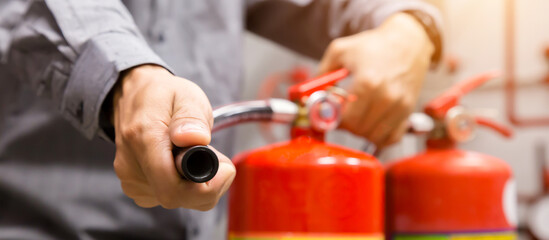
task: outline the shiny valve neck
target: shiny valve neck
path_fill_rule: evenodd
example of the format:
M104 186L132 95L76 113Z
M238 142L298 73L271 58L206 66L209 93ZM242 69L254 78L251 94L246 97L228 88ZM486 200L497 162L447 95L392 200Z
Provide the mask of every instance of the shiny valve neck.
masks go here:
M336 83L346 78L349 73L347 69L340 69L292 86L288 90L289 100L295 102L300 109L298 117L294 123L291 133L292 138L296 138L304 135L315 138L319 140L323 140L325 132L335 129L339 125L341 118L342 105L345 101L345 97L346 93L341 89L335 87Z

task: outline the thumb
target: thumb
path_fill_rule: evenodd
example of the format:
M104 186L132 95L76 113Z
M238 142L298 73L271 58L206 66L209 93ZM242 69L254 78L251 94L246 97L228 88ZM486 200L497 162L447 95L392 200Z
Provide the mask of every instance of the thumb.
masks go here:
M206 96L201 90L199 94L192 99L194 94L189 94L180 100L175 97L174 110L174 114L172 115L172 119L169 125L170 139L175 146L184 147L198 145L208 145L211 140L211 128L213 121L211 106Z
M319 67L319 74L323 74L340 68L342 67L341 59L344 51L344 42L340 39L332 41L326 50L320 62Z
M182 118L178 118L174 120L170 123L170 138L173 144L179 147L184 147L198 145L208 145L211 140L211 131L205 120L200 119L191 117L184 117Z

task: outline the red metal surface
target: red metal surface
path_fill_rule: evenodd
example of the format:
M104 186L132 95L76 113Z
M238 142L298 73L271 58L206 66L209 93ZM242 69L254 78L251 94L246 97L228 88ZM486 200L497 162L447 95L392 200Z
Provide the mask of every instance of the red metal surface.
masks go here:
M374 157L358 151L322 142L306 136L302 136L288 142L276 144L238 155L235 159L237 174L230 193L230 215L229 232L233 234L243 234L268 232L281 233L352 233L379 234L383 232L383 191L384 187L383 168Z
M290 135L292 139L295 139L299 137L304 136L311 137L319 141L324 141L325 137L325 134L322 132L316 131L310 128L297 127L293 126L290 131Z
M325 74L313 79L294 85L289 88L289 99L293 101L299 101L302 97L311 95L313 92L326 89L328 87L335 85L335 83L343 79L348 76L349 72L347 69L340 69L335 71Z
M399 161L388 168L387 175L387 205L388 231L393 232L417 233L426 232L459 232L489 230L500 230L511 229L515 227L506 221L502 204L503 191L506 183L511 177L511 170L505 162L494 157L478 153L468 152L455 149L449 150L437 150L431 149L419 155Z

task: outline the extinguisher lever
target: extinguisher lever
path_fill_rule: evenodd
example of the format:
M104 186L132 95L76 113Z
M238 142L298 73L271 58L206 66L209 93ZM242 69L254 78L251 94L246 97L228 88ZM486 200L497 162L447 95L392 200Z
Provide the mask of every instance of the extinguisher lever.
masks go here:
M429 102L425 107L425 112L431 116L438 119L443 119L448 111L459 104L459 100L466 94L490 80L500 76L500 72L496 71L489 71L491 72L486 72L466 80L460 82L456 84L448 90Z
M242 102L227 105L214 109L213 113L214 119L214 125L212 131L213 132L238 124L246 122L252 122L265 121L281 123L292 123L295 119L298 113L298 108L296 104L290 101L283 99L270 99L266 100L259 100ZM194 146L189 148L174 148L173 154L177 171L184 179L194 182L200 183L209 181L216 175L219 165L217 156L213 150L207 146Z
M288 91L289 95L289 99L293 101L300 101L302 97L309 96L315 92L328 89L328 87L333 86L339 81L343 80L349 75L349 71L344 68L325 74L304 82L291 86Z
M466 94L482 85L488 81L498 77L502 74L498 71L490 71L478 75L454 85L449 91L454 92L456 97L459 98L463 97Z

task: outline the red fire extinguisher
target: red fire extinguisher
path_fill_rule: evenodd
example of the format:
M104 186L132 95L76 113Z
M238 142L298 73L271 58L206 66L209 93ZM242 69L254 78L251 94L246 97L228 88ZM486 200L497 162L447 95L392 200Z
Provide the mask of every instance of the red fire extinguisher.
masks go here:
M359 151L324 142L324 133L337 127L340 120L342 104L345 98L344 91L333 86L336 82L345 78L348 74L347 70L342 69L293 86L289 90L289 100L277 99L250 102L227 106L222 110L213 111L219 124L225 118L230 125L243 121L258 120L272 121L292 124L290 141L274 144L240 154L233 159L237 170L237 175L230 190L229 239L237 240L295 240L316 239L328 240L342 239L357 240L383 239L384 208L383 200L384 178L382 165L372 156Z
M511 169L504 161L492 156L458 149L456 143L467 140L473 135L476 125L482 125L495 130L507 138L511 136L510 130L486 119L475 117L467 112L465 108L458 105L460 97L497 75L496 73L486 73L458 84L453 87L427 104L423 111L434 120L435 126L427 138L427 148L425 152L395 162L387 167L386 177L387 231L389 239L405 240L416 239L516 239L515 229L517 224L516 207L516 190Z

